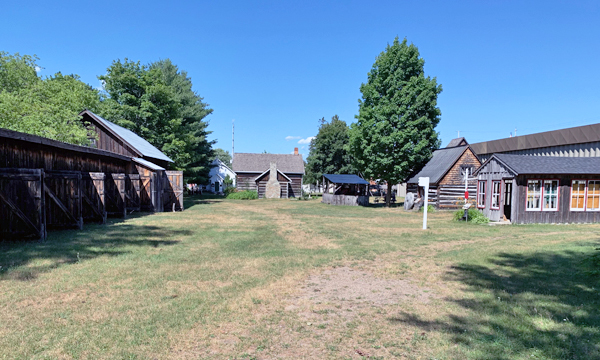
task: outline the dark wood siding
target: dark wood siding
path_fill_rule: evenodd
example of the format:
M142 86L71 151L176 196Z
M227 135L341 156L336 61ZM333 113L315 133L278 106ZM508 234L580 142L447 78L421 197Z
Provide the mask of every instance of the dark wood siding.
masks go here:
M257 185L255 182L256 177L257 177L262 173L238 173L236 176L236 187L238 191L242 191L247 190L257 191Z
M264 196L266 185L269 179L269 173L264 174L260 179L256 180L262 173L238 173L236 176L236 187L238 191L249 190L257 191L260 199ZM282 188L280 197L284 198L297 197L301 196L301 191L303 175L301 174L284 174L293 181L290 181L280 174L278 174L278 180Z

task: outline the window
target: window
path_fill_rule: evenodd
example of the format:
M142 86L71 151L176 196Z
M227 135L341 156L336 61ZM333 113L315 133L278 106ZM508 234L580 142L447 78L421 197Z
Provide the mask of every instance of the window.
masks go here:
M571 211L584 211L585 205L585 196L586 184L585 180L573 180L571 190Z
M586 209L590 211L596 211L600 210L600 180L588 180L587 197L587 204Z
M542 211L558 211L558 180L544 180L543 199L543 206Z
M460 173L461 175L461 179L464 179L466 173L467 177L468 176L472 175L473 171L473 166L467 165L461 165Z
M500 197L501 181L492 181L492 196L491 209L499 209L500 205Z
M477 200L477 204L478 208L484 208L485 206L485 197L486 185L486 181L479 181L478 184Z
M527 198L526 211L541 210L541 191L542 193L541 184L542 180L528 180L527 193Z

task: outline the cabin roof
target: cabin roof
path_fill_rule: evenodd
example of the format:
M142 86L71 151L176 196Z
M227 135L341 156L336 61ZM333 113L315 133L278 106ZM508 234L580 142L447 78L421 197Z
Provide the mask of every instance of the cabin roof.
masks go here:
M465 146L461 146L439 149L434 152L432 157L430 160L420 172L407 181L407 183L418 183L419 177L430 177L430 184L437 184L447 173L466 150L470 146L466 145Z
M464 137L461 137L453 139L450 142L446 147L447 148L456 147L461 146L468 145L468 143Z
M153 163L149 161L145 160L141 158L132 158L133 161L152 170L156 170L154 171L161 170L165 170L164 168Z
M513 137L471 144L471 148L477 155L486 154L499 153L511 151L540 148L584 143L600 141L600 123L563 129Z
M360 184L369 185L369 182L356 175L352 174L323 174L323 177L332 182L332 183L341 184Z
M235 153L233 159L232 168L234 172L250 172L263 173L265 170L270 168L270 163L273 162L277 164L277 169L285 173L289 173L304 174L304 162L301 155L287 154L266 154L244 153Z
M596 157L560 157L540 156L522 155L500 154L494 154L475 172L478 173L494 158L516 175L569 174L600 174L600 158Z
M88 110L84 110L80 115L87 114L98 122L102 126L110 132L118 137L126 143L132 148L138 151L142 156L165 161L172 162L174 161L167 156L147 141L135 133L129 130L111 122Z

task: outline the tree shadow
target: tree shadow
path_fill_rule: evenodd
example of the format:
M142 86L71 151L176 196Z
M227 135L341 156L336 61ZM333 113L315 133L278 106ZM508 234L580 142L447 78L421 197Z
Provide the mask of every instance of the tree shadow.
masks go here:
M463 346L474 359L512 359L517 357L561 359L600 359L600 277L587 274L582 268L582 262L592 254L586 251L578 252L571 251L562 253L552 252L539 252L533 255L501 253L493 258L485 265L460 264L448 272L448 280L458 281L466 285L468 294L465 298L451 298L445 299L459 305L462 315L451 315L446 320L428 321L409 313L401 313L388 320L408 323L426 330L440 330L450 333L454 342Z
M80 262L102 256L117 256L132 252L130 247L152 247L156 248L176 244L180 241L174 239L183 236L187 236L193 233L189 230L176 230L154 226L126 224L117 220L108 225L92 224L86 225L84 230L69 230L49 232L46 242L17 240L0 242L0 280L17 280L28 281L37 278L39 274L48 272L62 265Z
M219 203L223 201L224 197L217 195L209 195L205 194L201 195L196 194L194 195L184 195L184 209L186 210L191 208L197 205L209 205Z

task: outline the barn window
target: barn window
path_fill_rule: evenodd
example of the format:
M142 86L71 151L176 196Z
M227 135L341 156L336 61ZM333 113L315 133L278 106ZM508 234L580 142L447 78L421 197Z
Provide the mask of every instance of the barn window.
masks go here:
M588 210L595 211L600 210L600 180L588 180L587 197L587 204L586 209Z
M486 181L479 181L478 184L477 201L477 205L480 209L485 207L485 197L486 185Z
M527 199L526 210L528 211L541 210L541 194L542 190L541 185L542 180L528 180L527 193Z
M500 196L501 182L499 181L492 181L492 196L491 209L499 209L500 203Z
M464 179L466 173L467 177L473 173L473 169L474 167L470 165L461 165L460 174L461 174L461 178Z
M571 204L570 209L573 211L584 211L585 207L586 180L573 180L571 188Z
M543 211L558 211L558 180L544 180L543 199Z

